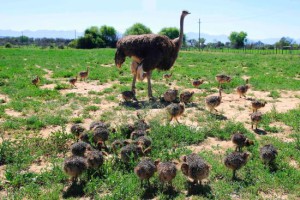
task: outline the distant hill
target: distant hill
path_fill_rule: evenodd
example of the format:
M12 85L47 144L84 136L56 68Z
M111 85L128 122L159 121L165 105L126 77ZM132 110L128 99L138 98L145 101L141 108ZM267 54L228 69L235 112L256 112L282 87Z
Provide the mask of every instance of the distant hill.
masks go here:
M71 31L66 31L48 30L40 30L34 31L28 30L24 30L23 33L24 36L35 38L59 38L70 39L74 39L75 37L75 30ZM22 31L4 30L0 30L0 37L18 37L22 35ZM83 33L81 32L76 32L76 36L79 37L83 35Z
M205 38L206 41L204 42L206 43L220 41L224 43L229 42L228 37L227 35L211 35L203 33L201 33L200 36L201 38ZM191 32L186 33L184 34L186 35L188 39L194 39L198 40L199 36L199 33Z
M206 39L205 43L220 41L223 43L229 42L228 36L226 35L213 35L202 33L201 33L200 37ZM274 44L280 40L280 38L273 38L257 39L253 39L249 38L248 41L251 42L256 42L260 41L264 43L265 44ZM199 36L199 33L191 32L187 32L186 35L188 39L194 39L198 40ZM293 40L297 43L300 43L300 38L296 39Z
M28 30L24 30L23 33L24 36L35 38L55 38L74 39L75 37L75 30L64 31L52 30L40 30L34 31ZM220 41L224 43L229 42L228 37L228 36L223 34L219 35L212 35L204 33L201 33L200 37L206 39L205 43ZM3 37L18 37L22 35L22 31L4 30L0 30L0 38ZM254 42L260 41L264 43L265 44L273 44L280 40L280 38L273 38L257 39L253 39L249 38L249 41ZM192 32L188 32L187 34L186 32L187 39L194 39L198 40L199 34L199 33ZM76 36L77 38L83 36L84 32L76 32ZM117 32L118 36L118 38L122 37L122 33ZM300 38L297 39L293 39L297 42L295 43L300 43Z

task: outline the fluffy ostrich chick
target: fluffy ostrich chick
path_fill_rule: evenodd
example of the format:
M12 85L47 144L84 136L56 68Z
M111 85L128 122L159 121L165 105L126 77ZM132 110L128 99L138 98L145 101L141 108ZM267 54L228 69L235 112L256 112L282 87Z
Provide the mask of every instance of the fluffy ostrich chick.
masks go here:
M155 163L157 170L159 178L159 179L163 184L163 186L165 182L166 183L170 184L172 188L172 181L176 176L177 171L176 166L173 162L160 162L158 159Z
M210 111L211 113L213 109L214 110L217 112L219 111L215 108L221 104L222 96L221 92L222 90L220 87L219 92L219 96L212 96L206 97L205 101L206 105L206 106Z
M233 174L232 179L236 179L236 171L243 167L247 162L249 155L249 153L243 152L245 153L239 152L233 152L226 156L226 157L224 161L225 166L230 169L233 170Z
M245 137L242 133L235 133L232 137L231 139L232 141L236 146L236 151L242 151L242 149L245 145L246 146L254 145L254 142Z
M146 180L148 184L148 188L150 186L150 182L149 180L154 174L156 170L156 167L153 161L149 159L143 159L143 160L138 163L138 164L134 169L134 173L138 176L141 181L141 188L143 185L143 181Z
M71 179L73 182L77 180L77 179L87 168L87 164L86 160L82 157L78 156L72 156L65 159L63 164L63 168L66 174L67 174L72 177L71 178Z
M179 124L178 117L179 117L183 114L185 110L185 106L184 103L173 103L169 105L166 108L167 111L170 115L171 116L170 120L171 122L174 118Z
M201 180L208 178L210 169L210 166L198 155L194 153L191 154L186 156L187 155L182 156L181 159L183 162L181 166L181 170L185 176L186 176L191 179L192 179L194 184L198 184L198 182L201 186Z
M271 144L270 144L263 146L260 150L260 156L264 163L265 164L272 164L274 161L278 153L276 148Z

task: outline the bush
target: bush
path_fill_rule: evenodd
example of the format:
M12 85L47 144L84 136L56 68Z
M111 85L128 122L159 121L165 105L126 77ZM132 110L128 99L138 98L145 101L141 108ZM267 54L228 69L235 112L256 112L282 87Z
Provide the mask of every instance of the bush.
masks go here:
M12 48L13 47L11 43L6 43L5 46L5 48Z

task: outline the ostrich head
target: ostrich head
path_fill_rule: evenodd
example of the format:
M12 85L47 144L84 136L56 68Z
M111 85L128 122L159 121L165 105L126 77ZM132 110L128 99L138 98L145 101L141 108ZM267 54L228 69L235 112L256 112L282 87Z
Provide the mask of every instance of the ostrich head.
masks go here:
M124 63L126 55L125 57L125 55L123 51L119 49L118 49L115 54L115 63L118 68L120 68L123 63Z
M189 14L191 14L191 13L185 10L184 11L183 9L182 14L184 17Z

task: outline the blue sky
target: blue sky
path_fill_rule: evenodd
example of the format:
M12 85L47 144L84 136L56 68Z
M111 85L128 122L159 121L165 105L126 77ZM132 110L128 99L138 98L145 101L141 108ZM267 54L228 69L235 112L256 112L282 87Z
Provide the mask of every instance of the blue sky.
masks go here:
M201 19L201 32L214 35L224 34L228 35L233 31L246 31L249 38L255 39L276 38L287 36L294 38L300 38L300 0L104 0L19 0L0 0L0 29L5 30L15 30L19 31L26 30L76 30L80 32L93 25L99 26L106 25L113 26L118 32L123 32L134 23L140 22L146 25L155 33L164 27L179 27L179 17L182 10L185 9L191 12L191 15L187 16L185 22L185 32L198 32L198 20Z

